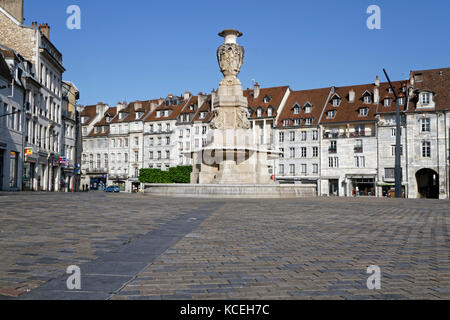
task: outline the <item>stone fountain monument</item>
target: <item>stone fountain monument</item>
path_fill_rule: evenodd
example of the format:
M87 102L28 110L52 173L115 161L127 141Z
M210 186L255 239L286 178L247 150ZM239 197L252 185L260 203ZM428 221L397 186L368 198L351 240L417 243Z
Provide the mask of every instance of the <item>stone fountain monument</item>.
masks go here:
M220 83L217 93L213 95L212 103L213 119L210 124L211 129L209 132L206 146L185 154L193 159L193 171L191 175L191 184L145 184L145 193L153 195L180 197L237 198L292 198L318 195L314 185L279 185L272 180L268 168L269 161L278 157L280 152L261 148L256 144L251 125L247 117L248 101L244 96L241 83L237 77L244 61L244 48L237 43L237 38L243 34L235 29L227 29L218 34L226 40L217 50L218 62L224 77Z
M237 38L243 34L235 29L227 29L218 34L226 40L217 50L217 56L220 69L224 76L212 103L214 117L210 125L211 129L206 146L198 150L194 150L191 155L193 159L194 167L191 177L191 183L204 184L273 184L268 168L268 161L279 153L258 148L254 141L253 132L247 116L248 103L246 97L244 97L241 83L237 77L244 61L244 48L237 43Z

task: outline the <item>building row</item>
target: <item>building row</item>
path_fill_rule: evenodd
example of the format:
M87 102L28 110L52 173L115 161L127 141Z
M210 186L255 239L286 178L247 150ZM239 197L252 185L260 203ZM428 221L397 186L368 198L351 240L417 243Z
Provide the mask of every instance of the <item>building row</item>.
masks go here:
M317 195L346 196L370 196L383 197L392 195L394 182L396 135L401 133L402 182L405 198L449 198L450 110L450 68L432 70L411 71L409 79L393 82L398 100L388 83L382 83L377 76L374 83L361 85L294 91L288 86L262 88L256 83L252 89L245 90L244 94L248 101L248 118L251 123L255 143L266 149L281 151L281 155L269 167L267 174L279 184L316 184ZM192 95L189 91L179 96L171 94L164 98L128 103L123 102L113 106L101 103L84 107L81 116L83 141L82 166L82 184L88 184L92 190L109 185L118 185L123 191L131 191L140 189L138 177L140 168L158 168L165 170L172 166L192 164L188 154L193 150L206 146L210 122L214 116L212 106L217 94L213 91L209 94ZM401 114L401 132L397 133L395 113L398 104Z
M65 70L63 66L62 55L50 40L50 27L46 24L40 24L33 22L31 26L24 25L23 8L23 1L8 1L0 0L0 191L77 191L79 184L80 163L81 149L81 136L77 101L79 97L79 91L73 83L61 80Z

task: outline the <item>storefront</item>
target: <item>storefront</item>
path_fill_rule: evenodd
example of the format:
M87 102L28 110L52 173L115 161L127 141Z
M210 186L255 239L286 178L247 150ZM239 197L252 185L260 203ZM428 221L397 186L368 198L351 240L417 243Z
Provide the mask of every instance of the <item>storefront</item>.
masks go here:
M350 181L350 187L352 191L352 196L357 196L376 197L376 181L375 176L363 176L360 175L356 176L347 176Z
M23 186L24 191L35 191L34 188L34 184L36 163L36 159L31 158L27 157L26 161L24 164Z
M106 177L102 176L98 176L96 177L90 177L90 190L105 190L107 181Z

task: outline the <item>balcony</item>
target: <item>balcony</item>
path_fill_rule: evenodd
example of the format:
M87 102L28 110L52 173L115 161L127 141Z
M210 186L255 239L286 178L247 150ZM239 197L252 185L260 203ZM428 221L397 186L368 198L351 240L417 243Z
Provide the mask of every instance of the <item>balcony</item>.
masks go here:
M331 132L325 132L324 135L324 139L335 139L341 137L343 136L341 135L340 137L339 133Z
M329 148L329 153L332 154L336 154L337 152L337 148Z
M354 148L354 152L357 153L363 153L363 147L361 146L357 146L355 147Z
M109 171L105 168L90 168L86 169L86 171L88 174L105 174Z

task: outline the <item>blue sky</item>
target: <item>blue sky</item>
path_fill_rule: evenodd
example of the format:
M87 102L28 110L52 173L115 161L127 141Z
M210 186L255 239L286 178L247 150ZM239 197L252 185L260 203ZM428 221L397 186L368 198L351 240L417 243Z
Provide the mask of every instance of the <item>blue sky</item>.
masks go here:
M294 90L367 83L373 82L377 74L384 81L382 68L387 68L392 80L407 79L410 70L450 67L449 19L450 1L390 0L386 1L344 0L318 0L312 1L290 0L227 0L164 1L144 0L112 1L100 0L55 0L39 1L25 0L25 23L30 25L33 20L51 25L51 40L63 54L64 65L67 70L63 79L73 81L81 91L80 104L94 104L101 101L113 105L119 101L130 101L164 97L169 93L180 94L188 90L195 94L216 88L222 76L217 65L216 50L223 40L216 34L226 28L237 28L245 35L237 41L246 48L246 55L240 78L244 88L251 87L253 78L264 87L288 85ZM81 7L81 30L66 29L66 8L73 3ZM381 7L381 30L369 30L366 26L368 6L374 4Z

